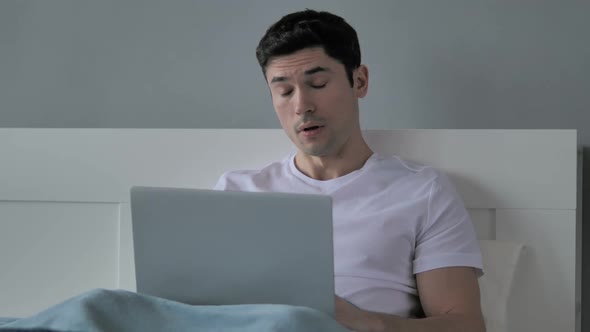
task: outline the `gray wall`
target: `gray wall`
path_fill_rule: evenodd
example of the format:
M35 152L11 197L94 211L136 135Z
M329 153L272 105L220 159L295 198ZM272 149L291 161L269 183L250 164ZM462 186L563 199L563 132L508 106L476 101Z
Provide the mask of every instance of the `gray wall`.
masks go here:
M221 1L47 1L3 0L0 4L0 127L72 127L261 128L278 127L264 82L254 56L255 45L268 25L285 13L306 8L327 9L344 16L358 31L363 51L363 60L370 68L370 93L362 103L362 119L364 128L576 128L586 152L585 191L590 192L590 1L550 0L450 0L298 1L281 0ZM586 313L590 308L588 292L584 289ZM590 276L590 264L584 263L585 276ZM590 210L590 194L586 194L585 205ZM590 247L583 251L590 257ZM584 236L590 238L590 227Z

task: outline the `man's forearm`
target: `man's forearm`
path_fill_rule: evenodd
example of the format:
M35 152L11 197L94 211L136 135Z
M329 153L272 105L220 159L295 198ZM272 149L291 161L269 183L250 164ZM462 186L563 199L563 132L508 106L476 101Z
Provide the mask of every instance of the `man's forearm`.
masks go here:
M477 315L471 314L446 314L432 317L417 319L407 319L396 316L379 313L366 313L370 316L372 331L377 332L467 332L485 332L485 326L482 318Z

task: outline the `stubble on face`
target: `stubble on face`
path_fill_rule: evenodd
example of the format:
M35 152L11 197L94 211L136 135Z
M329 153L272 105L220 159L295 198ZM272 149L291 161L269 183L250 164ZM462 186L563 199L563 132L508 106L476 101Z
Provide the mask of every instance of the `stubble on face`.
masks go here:
M345 146L354 127L354 117L358 115L351 105L355 100L344 67L335 60L327 56L322 48L303 50L290 55L280 57L271 61L268 68L267 77L273 98L273 105L283 128L289 137L302 153L316 157L325 157L331 155L338 155ZM309 95L303 98L311 110L301 111L301 104L297 100L282 96L283 92L292 90ZM300 132L300 126L308 122L317 125L324 126L318 135L305 135ZM326 82L321 77L327 78L327 88L316 90L310 88L316 77L319 77L318 83ZM304 72L318 67L327 68L328 73L324 72L319 74L305 75ZM300 98L299 94L291 98ZM272 83L275 79L280 83Z

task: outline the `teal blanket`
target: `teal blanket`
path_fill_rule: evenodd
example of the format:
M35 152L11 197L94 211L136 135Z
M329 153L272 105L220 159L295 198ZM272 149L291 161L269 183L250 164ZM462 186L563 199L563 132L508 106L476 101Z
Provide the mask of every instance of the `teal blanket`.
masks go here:
M264 332L269 331L285 332L304 331L339 332L348 331L328 315L310 308L281 305L254 305L194 306L150 296L119 290L101 290L92 291L73 298L30 317L17 319L0 319L0 331L107 331L111 332L122 331L128 332L139 331L201 331L205 332L222 331Z

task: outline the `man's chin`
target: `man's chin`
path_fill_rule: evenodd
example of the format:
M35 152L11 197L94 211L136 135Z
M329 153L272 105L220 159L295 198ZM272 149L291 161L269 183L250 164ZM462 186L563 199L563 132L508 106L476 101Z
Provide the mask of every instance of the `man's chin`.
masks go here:
M308 145L307 146L303 145L298 149L302 152L307 155L315 157L324 157L330 154L329 153L328 149L329 150L326 146L320 145L316 145L312 146Z

